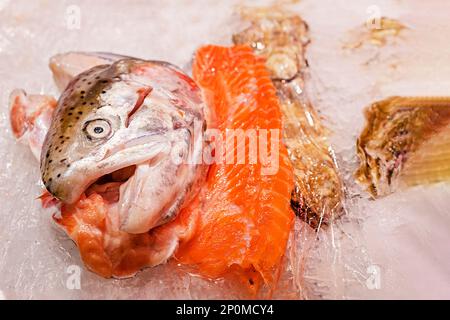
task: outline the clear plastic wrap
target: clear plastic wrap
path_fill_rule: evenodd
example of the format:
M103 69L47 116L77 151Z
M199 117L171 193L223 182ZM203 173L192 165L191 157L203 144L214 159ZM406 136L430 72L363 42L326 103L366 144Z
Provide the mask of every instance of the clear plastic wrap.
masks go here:
M290 239L278 287L272 298L337 298L450 298L450 217L449 212L450 186L444 183L400 191L379 200L371 201L369 195L354 182L353 173L357 167L356 140L364 124L363 108L372 102L393 95L448 95L450 87L450 45L446 38L450 30L447 14L450 4L437 0L424 2L416 0L407 2L379 1L374 12L373 1L303 1L288 6L308 22L312 41L308 48L309 79L306 84L309 97L332 132L330 139L346 189L345 216L317 234L298 219ZM50 298L117 299L241 298L246 296L236 285L225 280L209 281L186 273L173 262L143 271L133 278L121 280L104 279L84 269L74 244L51 220L52 211L42 209L37 198L41 189L38 166L29 150L16 142L12 136L8 116L8 94L18 86L32 93L58 94L48 67L48 59L56 53L70 51L100 51L169 61L182 67L189 65L192 54L201 44L212 43L230 44L238 23L232 11L241 1L68 1L16 1L0 0L0 158L0 193L3 199L0 211L0 292L5 298L16 299ZM382 47L368 43L353 49L345 47L355 29L364 28L366 22L377 9L381 15L397 19L408 27ZM257 5L262 1L247 1L245 5Z

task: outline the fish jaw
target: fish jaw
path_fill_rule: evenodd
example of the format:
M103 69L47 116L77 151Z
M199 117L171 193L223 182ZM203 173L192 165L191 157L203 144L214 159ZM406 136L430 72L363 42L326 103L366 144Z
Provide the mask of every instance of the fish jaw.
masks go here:
M199 189L205 175L207 167L201 164L202 140L201 135L197 133L197 138L192 149L188 142L191 134L185 130L176 133L180 136L172 141L169 157L159 161L155 160L138 165L133 176L120 187L120 196L117 204L120 220L120 229L131 234L137 234L149 231L174 219L182 207L190 201Z
M174 170L173 166L170 162L164 161L156 164L150 162L138 165L134 175L120 187L120 195L118 205L120 221L120 229L128 233L137 234L146 232L155 227L171 220L178 211L185 192L182 188L184 178L181 174L178 181L176 176L167 175L167 172ZM162 176L160 172L166 172Z
M125 142L121 148L116 148L122 150L108 156L109 150L102 148L97 152L90 156L74 162L69 168L61 173L52 183L51 193L60 200L65 203L71 204L76 202L91 184L92 184L101 177L119 170L136 164L143 163L162 156L170 151L170 145L162 140L154 140L140 145L127 148Z

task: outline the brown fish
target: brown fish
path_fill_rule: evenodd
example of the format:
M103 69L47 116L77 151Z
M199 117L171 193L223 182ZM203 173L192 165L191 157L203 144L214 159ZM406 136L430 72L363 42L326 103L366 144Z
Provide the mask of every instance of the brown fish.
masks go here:
M306 47L309 42L307 24L298 16L285 11L277 7L268 8L244 8L240 13L242 18L251 24L248 28L234 35L233 40L235 44L248 44L253 48L254 52L266 59L266 66L270 73L281 103L281 109L283 113L284 140L294 167L296 186L292 194L292 206L296 213L311 225L316 227L329 222L343 212L341 202L343 198L342 185L334 159L332 150L327 140L327 130L321 122L319 115L309 101L304 91L304 81L308 65L304 55Z

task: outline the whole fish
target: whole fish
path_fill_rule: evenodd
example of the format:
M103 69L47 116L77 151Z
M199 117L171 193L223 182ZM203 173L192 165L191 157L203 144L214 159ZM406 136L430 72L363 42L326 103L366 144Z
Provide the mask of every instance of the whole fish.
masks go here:
M44 205L59 204L60 215L55 215L55 219L78 245L82 259L91 270L105 277L123 277L132 275L144 267L162 263L172 255L180 238L189 232L188 225L169 224L197 192L204 177L206 167L202 164L203 132L206 127L204 107L199 89L192 79L176 67L166 62L150 61L110 54L84 53L69 53L53 57L50 64L58 87L65 87L57 103L51 97L34 95L29 96L22 90L15 90L10 97L11 123L15 136L29 142L40 159L42 179L47 191L42 197Z
M279 7L243 8L240 12L241 18L251 25L235 34L232 41L236 44L245 44L251 46L255 53L265 58L267 68L277 91L281 104L281 110L283 114L283 137L295 172L295 189L292 194L292 207L298 215L313 227L319 227L330 222L336 217L342 214L343 187L338 172L332 149L327 138L328 131L322 123L320 117L315 109L311 104L304 90L304 84L308 66L305 56L305 50L309 41L307 24L298 16L286 11Z

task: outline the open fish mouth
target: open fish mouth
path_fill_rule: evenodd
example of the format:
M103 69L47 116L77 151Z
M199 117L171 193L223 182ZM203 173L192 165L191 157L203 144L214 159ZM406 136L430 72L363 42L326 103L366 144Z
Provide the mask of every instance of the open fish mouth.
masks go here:
M177 214L192 192L192 187L197 180L197 165L188 163L192 155L191 134L187 131L180 132L173 140L158 134L152 134L129 139L125 142L114 145L110 145L108 149L99 151L94 157L101 160L89 167L92 172L91 176L77 178L78 174L73 172L64 178L73 183L78 183L78 188L74 185L67 195L67 199L77 199L84 194L88 196L94 193L100 194L113 212L117 213L120 230L133 234L144 233L155 227L171 221ZM83 163L79 163L80 171L88 166ZM183 155L181 159L174 159L174 156Z
M139 158L125 161L122 164L106 168L103 163L100 163L97 168L101 168L102 174L92 182L83 182L80 186L80 190L76 195L72 196L73 199L77 199L83 194L88 196L94 192L101 195L110 204L118 202L120 197L120 186L126 183L131 178L134 176L137 167L141 165L146 165L155 166L167 156L162 151L149 158L143 159ZM105 157L105 161L114 156L123 156L122 154L130 150L135 142L131 141L129 147L124 150L117 149L115 150L108 150ZM76 186L73 190L79 189ZM138 146L134 145L135 149ZM83 191L83 185L85 186Z
M95 181L88 185L82 193L88 196L94 192L102 196L109 204L117 203L120 198L120 187L133 177L138 166L145 165L156 166L159 162L164 160L168 156L166 152L161 150L150 157L146 154L145 158L139 157L132 159L123 161L120 165L111 166L109 172L107 171L102 175L98 177ZM150 141L152 137L147 135L132 139L123 144L117 146L106 151L102 160L97 167L102 169L104 172L105 164L115 157L120 158L126 158L126 153L130 154L134 152L137 153L141 150L147 147L151 148L151 147L156 145Z
M136 165L132 165L117 170L110 173L104 175L100 177L85 190L84 195L89 196L94 193L100 194L99 195L110 204L117 203L120 197L120 186L128 181L134 174L136 169Z

